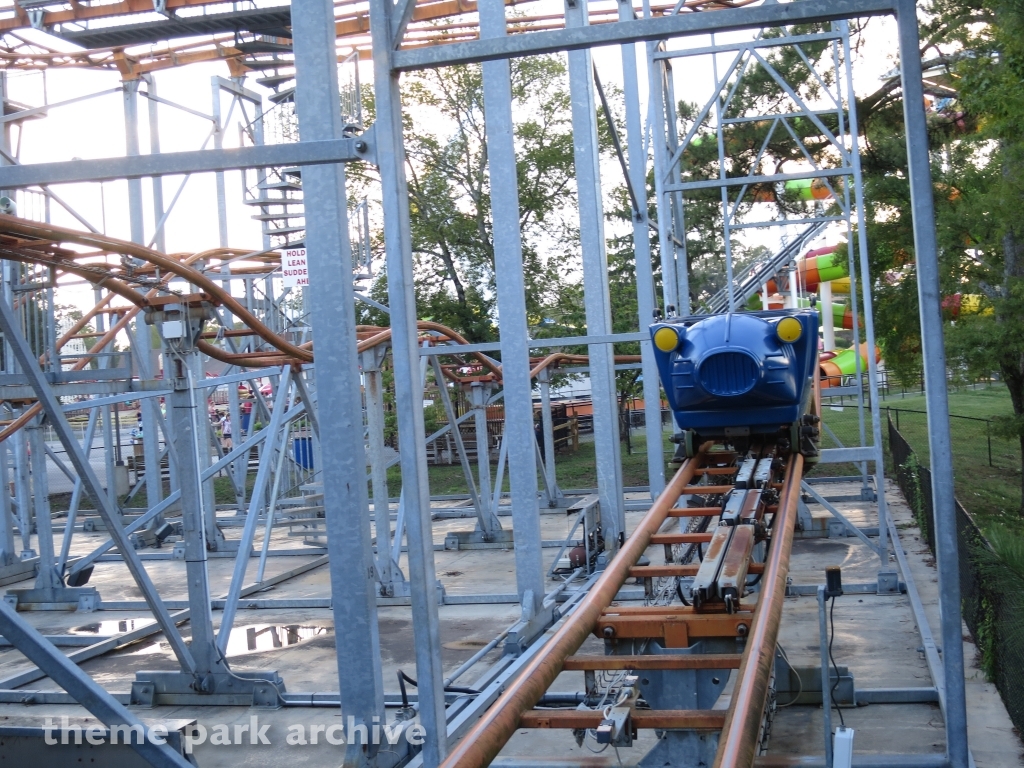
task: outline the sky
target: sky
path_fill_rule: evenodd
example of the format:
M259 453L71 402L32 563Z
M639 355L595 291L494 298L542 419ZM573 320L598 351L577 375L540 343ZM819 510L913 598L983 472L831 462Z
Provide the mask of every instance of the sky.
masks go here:
M122 96L119 92L52 108L45 119L29 121L21 138L15 129L12 142L19 144L21 161L26 163L109 157L125 154L125 132ZM168 252L193 252L218 246L215 181L214 174L199 174L189 178L165 228ZM118 73L66 69L47 72L8 72L10 98L29 106L51 104L121 87ZM127 181L56 186L52 189L98 229L112 236L129 239ZM212 62L156 72L158 96L208 115L212 109L211 78L229 76L225 62ZM867 93L878 87L881 76L895 66L895 24L889 19L873 19L868 41L857 56L854 77L856 92ZM161 151L193 150L212 145L209 120L162 104L158 105ZM260 224L251 218L254 210L242 204L242 182L240 172L226 173L229 238L231 247L260 249L261 245ZM675 67L676 98L692 101L706 100L713 78L711 56L677 60ZM621 87L621 60L618 46L594 50L594 59L604 83ZM148 100L139 98L141 150L148 153L150 132ZM237 107L224 133L225 146L238 146L242 120ZM143 180L147 239L153 235L152 180ZM622 183L617 165L605 163L602 169L606 190ZM162 180L165 204L170 204L184 177L166 177ZM91 291L84 288L63 292L72 303L91 306ZM54 224L81 227L71 216L53 204L50 217ZM751 243L775 244L779 235L750 233L745 235ZM719 34L717 42L749 38L750 33ZM687 39L686 47L708 45L709 37ZM360 75L364 83L373 80L368 63L362 65ZM268 95L270 91L255 84L255 72L246 87ZM647 76L643 54L639 58L641 84ZM32 216L32 202L22 206L21 215ZM735 54L720 54L720 68ZM226 111L231 100L223 97L222 108Z

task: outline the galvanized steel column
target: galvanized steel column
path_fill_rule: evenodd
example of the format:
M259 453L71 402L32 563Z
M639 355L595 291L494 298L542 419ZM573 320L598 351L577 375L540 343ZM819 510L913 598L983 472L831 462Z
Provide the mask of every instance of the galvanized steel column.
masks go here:
M397 74L390 69L394 43L392 30L401 26L392 0L370 0L370 30L372 38L376 119L374 131L377 164L380 172L392 337L395 395L401 453L402 491L398 518L404 517L408 543L408 559L415 643L420 719L428 734L422 753L425 768L437 766L447 752L443 680L432 531L422 403L423 387L419 350L410 233L408 192L405 174L401 101ZM399 549L402 522L398 523L393 554Z
M384 407L383 378L380 368L384 355L380 348L372 348L361 353L368 438L367 442L368 458L371 467L372 495L377 556L376 560L382 593L388 597L394 594L394 573L390 550L391 540L390 507L384 439L385 415Z
M55 555L47 473L47 463L41 417L37 416L26 427L31 452L32 482L32 495L34 508L39 556L38 572L35 583L37 589L52 589L63 586L54 569Z
M593 77L592 51L585 49L568 52L576 181L577 185L587 327L587 335L606 335L613 333L608 280L608 268L605 237ZM595 452L602 525L606 546L611 552L616 550L625 528L613 345L592 343L588 348L595 445ZM586 27L589 23L587 4L566 1L565 12L567 28Z
M941 616L941 631L946 690L946 748L952 768L968 768L968 752L957 533L946 373L946 362L943 338L937 240L924 99L916 6L915 0L897 0L901 74L910 184L927 410L932 491Z
M483 63L483 90L491 200L492 232L502 357L502 373L505 407L504 439L507 443L515 549L517 587L525 618L539 612L544 594L536 456L536 440L533 421L532 386L529 361L529 334L526 313L516 162L511 104L511 74L508 59ZM506 35L504 0L485 0L479 4L481 38L500 38Z
M19 526L22 542L22 557L33 557L37 554L31 547L32 515L29 463L25 430L17 430L12 437L13 443L12 451L14 455L15 500L17 505ZM19 417L24 412L24 408L18 412Z
M555 506L561 493L557 485L555 459L555 447L553 418L551 410L550 389L550 369L546 367L540 371L538 378L541 400L542 434L544 453L544 466L543 470L547 476L547 485L551 490L552 496L549 500L549 506Z
M9 474L8 445L5 441L0 443L0 566L10 565L17 562L16 543L13 526L13 518L11 506L11 498L8 492Z
M490 454L490 447L487 420L487 402L491 387L487 384L475 381L470 384L469 392L474 414L478 472L479 494L481 498L487 500L491 499Z
M369 726L375 717L385 719L378 622L376 607L376 579L371 545L359 365L356 343L351 257L343 164L311 166L302 169L307 228L306 241L310 285L307 291L316 346L317 401L328 405L317 412L321 432L332 437L322 454L322 471L341 707L343 714ZM292 18L297 79L296 104L302 142L342 138L333 7L331 0L294 0ZM345 765L367 765L376 759L377 745L349 744L346 748Z
M856 207L858 234L858 250L864 305L863 309L867 349L872 435L872 442L875 452L875 479L879 520L880 571L887 572L892 570L889 559L888 530L887 520L888 512L884 489L884 453L880 415L878 367L875 354L876 340L874 328L872 286L870 275L863 180L859 151L858 121L853 86L848 22L844 21L839 24L843 34L843 47L846 66L846 82L849 105L850 160L853 172L854 192L853 203ZM829 306L825 308L828 313L828 322L831 323L831 283L821 282L822 289L828 286ZM851 289L851 307L856 303ZM841 86L837 81L837 92L841 95Z
M626 132L630 182L638 207L633 213L633 234L638 305L639 330L643 333L653 321L657 300L654 286L647 195L647 155L644 149L643 128L640 112L636 44L623 44L621 50L626 117ZM640 341L641 349L648 473L651 499L656 498L665 487L664 450L661 417L661 392L657 367L650 338ZM631 3L619 0L619 21L633 20L634 15Z
M647 55L649 108L652 131L651 141L653 161L655 198L658 221L659 252L662 275L662 293L666 308L679 305L676 254L673 239L673 220L672 207L664 188L669 176L668 166L670 159L667 150L665 132L665 118L664 79L666 74L667 60L654 59L653 55L658 49L659 43L647 43ZM681 266L685 273L685 262Z
M146 501L151 508L163 499L162 472L160 466L159 436L157 411L159 404L155 398L147 398L142 401L141 408L143 419L143 448L145 472ZM138 100L139 79L123 81L123 100L126 134L126 155L131 156L140 155ZM145 246L142 184L141 179L129 179L128 184L131 241ZM136 323L134 338L138 359L144 362L140 367L140 375L151 378L152 352L151 329L142 322L141 317ZM104 414L105 423L109 420L111 411L107 409ZM108 488L113 486L108 477ZM109 441L105 450L110 451Z
M212 623L212 612L208 573L207 534L203 523L212 510L206 510L203 496L199 455L200 437L199 418L206 418L205 409L199 414L197 399L205 391L193 389L194 381L191 374L189 357L198 354L194 352L181 356L171 356L164 351L168 369L164 375L170 379L172 390L169 400L172 425L172 448L176 455L181 497L181 519L190 610L191 650L196 666L196 673L200 678L212 673L226 674L227 670L216 647L216 639ZM146 326L142 329L147 333L150 327Z
M154 74L150 73L144 76L150 98L148 100L148 109L150 136L150 153L155 154L160 154L159 117L159 104L156 100L157 92L157 87ZM152 200L155 226L159 225L164 216L163 177L153 177L151 181L152 185ZM166 226L160 226L154 236L154 248L161 252L166 252Z
M225 173L219 170L215 175L217 198L218 228L219 244L221 248L227 247L229 238L226 199ZM212 96L213 134L214 148L218 150L223 149L223 131L221 101L221 90L218 77L214 75L211 79ZM258 190L257 195L266 195L266 190ZM263 240L267 240L266 235ZM265 248L269 244L265 243Z

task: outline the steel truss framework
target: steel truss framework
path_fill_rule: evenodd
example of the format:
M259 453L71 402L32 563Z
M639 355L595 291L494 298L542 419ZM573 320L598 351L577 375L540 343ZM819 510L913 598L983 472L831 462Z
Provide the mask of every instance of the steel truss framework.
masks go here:
M14 476L14 497L0 492L0 579L11 582L35 573L34 589L17 592L15 601L105 607L97 591L84 586L90 566L116 548L158 622L64 657L5 605L0 607L0 630L39 667L0 682L0 700L12 700L18 687L48 675L107 724L133 723L124 707L74 665L149 633L164 632L181 671L140 673L130 696L135 703L188 692L213 703L240 680L223 657L238 601L276 581L325 564L330 570L338 665L346 682L334 703L363 724L386 715L376 615L379 602L408 601L415 622L419 717L431 736L413 762L436 767L503 686L542 646L536 641L585 594L592 576L556 610L559 589L546 593L539 511L567 503L554 473L550 412L544 408L545 462L533 434L533 379L547 403L551 365L585 365L592 383L598 490L578 514L584 528L597 516L611 555L625 530L625 506L617 435L614 376L617 364L643 367L651 498L665 487L657 375L646 334L612 334L597 137L593 47L621 46L626 122L620 155L632 195L640 330L660 307L689 308L685 216L687 195L719 189L723 214L728 307L733 308L743 284L732 268L730 230L778 223L740 220L743 197L773 183L800 178L825 179L833 205L803 212L805 226L831 221L863 231L863 204L846 19L894 14L899 28L903 85L921 310L945 654L932 667L945 712L948 764L968 766L950 449L933 210L914 2L907 0L807 0L690 12L694 4L638 9L625 2L600 12L570 1L558 17L515 18L501 0L456 4L374 0L354 10L353 47L372 60L376 123L363 130L339 111L339 37L346 28L331 0L295 0L288 30L295 56L274 69L295 77L294 105L302 140L271 144L260 97L244 87L243 49L208 38L194 55L170 50L143 63L115 52L63 56L15 44L8 59L20 65L118 66L126 78L123 95L128 142L125 158L21 165L11 147L11 129L33 115L6 114L0 189L17 190L20 203L65 204L48 185L84 180L129 179L132 244L113 241L72 211L90 234L14 219L0 222L4 294L0 312L4 341L2 396L11 415L0 436L0 468ZM498 310L502 319L499 345L468 345L451 330L417 321L399 81L403 71L483 62L488 161L492 178L512 179L492 189ZM568 56L588 336L533 342L526 326L508 59L564 51ZM511 654L476 683L483 695L451 701L444 676L441 655L426 445L450 429L465 471L479 540L505 537L501 518L510 514L515 535L516 595L477 595L480 601L512 600L522 607L521 619L499 638ZM228 249L223 172L255 171L254 200L264 222L290 222L266 193L291 166L301 168L302 224L311 280L304 296L310 311L293 312L275 285L273 248L289 235L266 225L263 252ZM234 60L233 80L215 79L209 150L160 154L156 118L151 121L150 154L142 154L138 126L140 94L155 116L160 99L149 71L203 57ZM391 326L387 329L354 326L356 293L350 267L366 244L365 226L350 218L344 164L371 161L380 171ZM145 236L142 177L217 172L221 247L190 256L164 256L161 232L171 210L154 184L155 233ZM770 120L772 132L793 136L796 117L813 122L830 141L835 165L820 168L809 154L801 172L772 173L730 166L724 140L730 123ZM271 580L264 577L266 557L290 554L268 546L289 488L312 482L321 489L313 524L323 557ZM141 399L145 473L130 492L146 491L149 509L132 520L116 504L120 459L112 406L127 399ZM888 533L898 558L902 553L884 506L876 369L869 354L870 432L860 393L861 446L841 449L824 459L860 462L866 487L869 461L875 464L879 525L880 582L890 570ZM823 42L832 48L833 80L823 88L830 105L809 104L771 65L767 49ZM135 546L165 535L177 507L190 599L183 611L161 599ZM686 136L678 136L671 61L700 54L716 59L713 92ZM502 399L506 408L497 477L484 467L474 477L456 421L471 419L486 432L486 407ZM46 484L47 428L62 444L74 490L60 553L55 550ZM730 99L746 67L766 70L791 99L789 112L733 114ZM387 495L381 368L389 354L394 382L403 484L396 510ZM90 281L96 288L97 309L61 334L53 311L60 274ZM440 434L426 435L421 404L427 369L438 381L457 380L473 407L458 417L444 385L438 390L450 424ZM69 556L83 493L92 497L111 539L86 557ZM828 23L820 32L687 48L688 36ZM680 176L680 160L701 132L718 145L718 174L704 180ZM206 426L205 392L225 386L237 443L224 449ZM272 671L242 679L248 702L293 705L302 700ZM83 10L22 4L3 28L75 22ZM211 600L205 565L210 553L236 553L230 589L223 600ZM849 271L860 282L866 341L874 346L866 240ZM650 104L657 222L648 219L643 102ZM217 515L211 481L219 471L231 477L236 499L231 516ZM225 150L223 133L237 108L253 146ZM406 756L350 750L346 763L385 767ZM532 350L587 343L587 359L555 354L537 361ZM658 230L664 294L656 295L649 235ZM244 380L253 392L252 427L244 430L237 385ZM89 321L97 325L97 345L63 352ZM100 422L107 487L89 463ZM308 440L317 476L287 448L297 439ZM641 341L641 359L616 359L614 342ZM218 379L202 380L201 353L227 365ZM180 754L143 748L153 765L182 765ZM81 440L64 415L71 409L89 411ZM254 582L247 583L252 549L262 526L264 533ZM426 20L457 18L441 35L424 36ZM366 452L323 450L321 433L342 445L366 445ZM130 355L107 350L119 331L130 334ZM252 454L259 448L254 489L245 490ZM646 57L648 80L643 98L637 53ZM504 467L510 475L510 505L501 504ZM152 337L142 318L160 330L161 349L152 349ZM193 628L190 646L176 627L187 619ZM398 566L404 540L408 549L407 574ZM165 495L161 467L166 460L170 491ZM58 397L91 397L71 407ZM34 519L39 551L29 549ZM212 610L224 611L215 633ZM485 353L501 349L500 366ZM256 384L271 379L269 396Z

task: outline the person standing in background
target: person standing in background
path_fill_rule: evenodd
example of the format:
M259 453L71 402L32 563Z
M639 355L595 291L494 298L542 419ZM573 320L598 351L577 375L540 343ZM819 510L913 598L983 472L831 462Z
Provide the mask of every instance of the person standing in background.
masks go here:
M226 450L230 450L232 447L232 425L229 415L225 414L221 422L222 442L222 447Z

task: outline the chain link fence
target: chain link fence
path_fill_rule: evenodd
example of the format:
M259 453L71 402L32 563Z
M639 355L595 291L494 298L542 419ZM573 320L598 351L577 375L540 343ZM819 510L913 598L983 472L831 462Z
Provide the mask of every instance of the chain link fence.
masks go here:
M955 490L957 497L970 508L972 515L986 527L991 519L1007 515L1016 516L1021 504L1021 457L1019 441L1001 436L990 419L950 415ZM929 466L929 451L927 415L923 410L885 408L896 429L907 441L923 466Z
M984 517L995 514L1016 513L1021 503L1021 455L1019 441L1002 437L990 419L950 415L956 488L959 497L969 502L973 513ZM871 444L871 411L865 403L865 429L862 442L856 401L847 401L845 405L824 403L822 409L821 448L837 448ZM923 410L893 407L883 403L881 410L883 450L887 439L885 421L887 414L893 421L897 430L904 436L926 466L929 460L927 413ZM816 473L839 476L860 474L860 466L853 464L822 465ZM893 467L887 464L886 471L891 472Z
M962 614L978 649L980 665L988 678L994 682L1001 695L1014 726L1024 732L1024 600L1024 580L1020 571L1012 567L994 550L972 517L956 499L955 506ZM924 457L917 452L922 442L902 432L918 429L919 425L892 409L888 415L887 434L891 471L912 511L933 556L936 552L930 470L926 466L927 429L923 432Z

